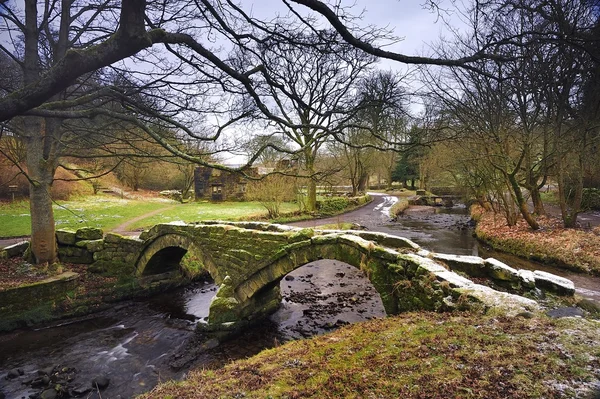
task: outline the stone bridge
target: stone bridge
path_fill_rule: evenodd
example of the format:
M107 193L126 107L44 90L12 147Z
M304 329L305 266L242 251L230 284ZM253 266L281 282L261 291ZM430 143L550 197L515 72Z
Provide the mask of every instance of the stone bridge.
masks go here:
M571 294L575 291L570 281L542 272L516 270L494 259L484 260L478 257L435 254L424 250L414 243L404 238L374 232L300 229L281 225L251 222L204 222L200 224L162 224L142 233L138 238L126 237L111 233L91 235L61 232L57 233L62 260L90 263L90 270L114 275L133 274L140 285L155 286L168 282L183 282L208 273L219 287L211 303L208 321L204 328L211 331L228 331L237 329L274 311L280 303L279 283L284 276L303 265L319 259L339 260L361 269L378 292L388 315L414 310L431 310L440 311L472 307L503 307L516 312L538 308L537 302L518 295L537 287L554 290L560 294ZM476 284L464 276L469 275L489 281L488 285Z

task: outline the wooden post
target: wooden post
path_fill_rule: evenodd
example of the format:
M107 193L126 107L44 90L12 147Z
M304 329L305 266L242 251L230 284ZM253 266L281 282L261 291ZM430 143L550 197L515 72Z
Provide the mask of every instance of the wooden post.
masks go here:
M8 186L8 190L12 195L12 200L14 203L15 198L15 194L18 190L18 186L16 185L10 185Z

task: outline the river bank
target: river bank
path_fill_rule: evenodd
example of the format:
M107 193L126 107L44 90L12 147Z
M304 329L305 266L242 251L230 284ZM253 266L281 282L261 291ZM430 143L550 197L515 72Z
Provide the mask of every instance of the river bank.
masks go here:
M537 218L542 228L536 231L531 230L524 220L519 220L516 226L508 227L502 215L496 215L491 212L482 212L480 208L474 207L471 211L471 216L477 222L475 233L478 239L495 249L528 259L570 270L600 276L600 226L592 229L566 229L562 227L560 220L554 217L547 217Z
M597 397L599 389L600 352L597 339L600 330L597 322L575 318L551 319L539 316L508 318L499 314L417 312L350 325L321 337L288 343L280 347L265 351L249 359L234 362L218 370L193 370L184 381L163 383L144 395L142 399L161 398L362 398L588 398Z

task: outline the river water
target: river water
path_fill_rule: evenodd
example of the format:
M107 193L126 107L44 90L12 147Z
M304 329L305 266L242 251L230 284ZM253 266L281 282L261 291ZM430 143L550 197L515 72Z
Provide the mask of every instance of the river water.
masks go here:
M58 369L64 379L72 378L68 385L72 394L81 393L79 397L108 399L129 398L150 389L160 381L182 378L187 370L197 367L214 368L236 359L247 357L291 339L298 339L324 333L345 324L386 316L381 301L368 280L355 268L337 261L323 260L306 265L285 277L281 283L282 305L270 318L228 341L220 343L215 340L206 341L194 333L195 325L207 316L210 302L217 288L211 281L200 282L144 300L124 302L107 311L36 330L24 330L0 334L0 391L8 398L27 398L40 393L41 389L22 383L38 378L39 369ZM390 202L386 200L372 206L369 212L358 215L355 221L374 231L380 231L410 238L425 248L438 252L496 257L515 267L547 270L574 280L579 294L600 301L600 279L548 268L489 250L479 245L473 237L466 210L460 207L448 209L418 209L392 223L379 205ZM93 379L109 378L109 386L98 394L90 390ZM8 371L21 368L23 376L5 380Z

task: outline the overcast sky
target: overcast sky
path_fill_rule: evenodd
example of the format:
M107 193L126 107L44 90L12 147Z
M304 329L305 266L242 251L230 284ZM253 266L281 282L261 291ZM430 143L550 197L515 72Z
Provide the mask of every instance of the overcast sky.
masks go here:
M438 14L424 7L425 0L341 0L341 4L345 6L353 6L349 12L353 15L358 15L364 11L362 21L356 21L361 26L374 25L378 27L393 29L395 35L404 39L386 49L409 55L421 55L429 52L427 47L447 31L445 24ZM287 9L281 0L240 0L245 10L250 10L258 17L272 17L278 13L286 13ZM445 20L451 20L451 24L460 24L458 13L451 11L454 7L450 1L441 0L436 2L442 10L441 14ZM303 14L310 11L305 7L294 4L295 8ZM383 65L398 64L393 61L383 61Z
M365 27L371 25L392 30L395 36L404 39L388 47L385 49L409 55L430 55L429 45L439 41L440 37L447 34L447 28L444 20L450 21L451 25L460 25L459 13L449 10L454 7L450 1L439 0L437 4L442 8L441 14L431 11L423 6L425 0L339 0L343 6L355 5L347 12L356 16L363 13L363 19L354 23L360 26ZM274 18L277 14L286 15L289 11L282 0L240 0L243 9L247 12L260 19L267 19ZM382 69L390 69L403 72L407 69L406 65L390 60L381 60L378 66ZM242 163L244 157L234 156L228 158L225 163ZM294 4L295 9L304 15L310 12L306 7ZM420 111L420 105L414 102L410 106L412 112ZM411 88L416 91L419 85L413 82ZM330 27L327 22L323 20L323 27Z

